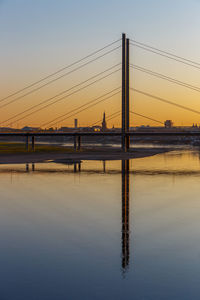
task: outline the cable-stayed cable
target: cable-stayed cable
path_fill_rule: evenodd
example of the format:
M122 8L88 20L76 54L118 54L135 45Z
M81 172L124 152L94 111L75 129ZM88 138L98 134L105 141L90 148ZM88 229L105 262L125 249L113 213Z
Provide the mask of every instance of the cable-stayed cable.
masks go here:
M188 63L185 61L178 59L175 58L166 54L161 53L153 50L149 48L146 48L142 46L132 43L129 44L136 47L137 47L146 51L148 51L152 53L156 54L160 56L165 57L174 61L179 62L185 65L193 67L200 70L200 67L197 65L192 64Z
M139 93L143 95L157 100L163 102L177 107L197 114L200 114L200 111L195 110L185 106L178 104L166 99L161 98L151 94L145 92L134 88L129 88L133 91Z
M149 120L159 123L159 124L163 124L164 123L160 121L152 118L150 117L148 117L142 114L140 114L136 112L131 111L129 112L133 114ZM111 115L110 116L110 117L107 118L107 121L111 120L113 117L117 117L115 116L111 116L116 114L117 114L117 116L122 112L119 111Z
M114 92L115 91L120 89L122 87L117 87L119 88L116 88L111 91L96 98L92 100L91 100L84 104L80 106L79 107L72 110L55 118L50 121L44 123L39 126L42 127L43 127L47 125L48 123L48 125L60 119L61 118L62 118L78 110L79 110L84 107L92 103L93 103L98 100Z
M48 104L43 107L36 110L18 119L13 121L7 125L10 125L17 122L22 120L30 116L31 116L36 113L41 111L42 110L47 108L73 95L90 86L110 76L114 74L120 70L122 69L119 69L115 71L89 84L69 94L60 98L59 99L54 101L54 102Z
M118 114L114 115L111 117L107 118L107 121L109 121L120 116L121 112L118 112Z
M146 115L141 114L131 111L129 112L135 115L139 116L146 119L156 122L160 124L163 124L163 122L157 120L150 117L144 116Z
M190 89L195 91L200 92L200 87L194 86L189 84L167 76L153 71L133 64L130 64L130 66L134 69L138 70L142 72L156 77L179 85Z
M144 43L139 42L135 40L133 40L131 39L130 41L141 46L149 48L153 50L158 51L165 54L169 55L178 59L180 59L189 63L194 64L200 66L200 63L197 62L183 57L176 55L170 52L165 51L149 45Z
M22 99L27 96L41 89L46 86L50 85L50 84L55 82L61 79L84 67L90 64L107 55L120 48L122 46L119 46L107 52L102 55L98 56L97 58L93 59L90 61L72 70L46 83L41 86L38 87L16 98L11 100L8 102L4 104L0 105L0 109L9 105L17 101ZM2 99L4 100L0 100L0 102L6 101L8 99Z
M122 92L120 91L119 91L115 93L110 96L107 97L103 99L98 101L98 102L92 104L87 107L82 109L79 111L72 114L71 115L64 118L60 120L59 121L60 122L64 122L63 121L72 117L82 112L95 106L98 104L103 102L119 94L120 93ZM51 126L56 125L54 124L58 123L58 121L55 121L57 122L51 123Z
M52 77L69 68L72 67L77 64L95 55L109 47L119 42L122 39L119 39L97 50L82 58L66 66L61 68L54 72L44 77L39 80L32 83L33 84L28 85L21 89L1 99L0 100L1 101L5 100L22 92L29 88L30 88Z
M41 105L45 104L58 97L88 82L102 75L111 70L117 66L121 65L119 64L118 64L114 66L105 70L105 71L99 73L80 83L68 89L63 91L60 93L50 98L46 99L39 103L19 113L18 113L11 117L1 122L3 124L9 122L9 121L14 119L19 116L36 108L41 106ZM39 111L60 101L82 90L98 82L99 81L104 79L121 70L121 68L120 68L115 71L110 73L107 75L102 77L83 87L73 92L68 95L66 95L61 98L60 98L52 103L52 102L48 104L44 107L39 108L37 111L33 112L34 113ZM26 116L11 122L16 122L26 117ZM32 114L31 112L27 117L28 116Z
M152 118L150 117L148 117L142 114L140 114L136 112L131 111L129 112L133 114L141 117L155 122L161 124L162 124L164 123L160 121ZM107 117L107 121L109 121L114 118L120 115L121 111L118 111L112 114ZM91 127L102 122L102 120L100 120L90 125L90 127Z

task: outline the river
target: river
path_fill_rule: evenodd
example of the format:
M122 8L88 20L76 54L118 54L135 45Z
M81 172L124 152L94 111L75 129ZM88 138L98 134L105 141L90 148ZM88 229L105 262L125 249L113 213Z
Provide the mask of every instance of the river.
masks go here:
M49 163L31 165L0 165L0 258L1 274L0 299L31 300L84 300L117 299L152 300L170 300L174 299L195 300L200 298L200 155L199 149L192 148L183 150L179 149L154 156L126 161L84 161L80 164L72 165Z

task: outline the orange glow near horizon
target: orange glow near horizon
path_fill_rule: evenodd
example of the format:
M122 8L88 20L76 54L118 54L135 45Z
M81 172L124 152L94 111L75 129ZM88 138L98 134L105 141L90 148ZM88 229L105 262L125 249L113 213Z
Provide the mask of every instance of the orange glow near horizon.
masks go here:
M29 92L29 89L0 103L0 109L2 116L0 126L7 127L21 128L24 126L30 126L46 128L51 127L74 126L74 119L77 118L79 126L89 126L101 119L105 110L107 118L112 114L121 110L121 95L119 94L75 115L73 110L121 86L121 70L85 89L78 92L73 95L66 96L80 88L71 88L97 74L119 63L121 59L121 49L118 49L115 53L108 56L99 61L87 66L79 71L66 76L55 82L18 100L18 97ZM199 92L159 79L130 68L130 86L140 90L171 101L178 104L200 111ZM199 115L159 101L137 93L130 90L130 110L162 122L163 124L166 119L172 120L175 126L182 126L186 125L199 124ZM136 61L138 65L163 74L198 87L199 71L162 58L148 53L144 53L134 48L135 57L131 47L130 56L130 63ZM159 123L131 114L130 115L130 126L138 126L142 125L159 126ZM21 77L17 80L13 79L14 84L6 84L1 91L2 98L6 96L13 91L19 89L19 82L28 82ZM121 127L121 116L112 119L107 122L108 127ZM39 109L65 96L66 97L40 111ZM101 77L121 68L118 66L97 78ZM56 98L52 97L65 90L69 90L68 92ZM96 80L95 78L80 86L82 87ZM50 99L46 104L40 106L40 102ZM34 105L39 105L34 110L28 111ZM47 122L57 118L59 119L52 123ZM27 78L33 76L30 70ZM28 115L33 111L37 112L32 115ZM59 118L61 116L70 113L65 117ZM22 118L26 113L28 118ZM13 88L9 92L9 85ZM2 106L10 102L9 106ZM65 70L61 75L68 73ZM16 115L15 119L9 119ZM27 110L25 114L20 113Z

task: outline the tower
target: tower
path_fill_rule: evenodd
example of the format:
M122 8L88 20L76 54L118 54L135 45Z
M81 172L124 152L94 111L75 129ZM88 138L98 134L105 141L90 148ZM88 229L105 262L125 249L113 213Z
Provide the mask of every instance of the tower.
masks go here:
M78 119L74 119L74 128L77 129L78 125Z
M105 111L103 115L102 127L102 131L106 131L107 128L106 121Z

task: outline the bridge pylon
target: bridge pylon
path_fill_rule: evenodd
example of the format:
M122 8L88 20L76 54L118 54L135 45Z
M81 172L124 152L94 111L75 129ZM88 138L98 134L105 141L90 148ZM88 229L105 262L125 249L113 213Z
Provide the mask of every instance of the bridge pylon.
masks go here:
M124 32L122 35L122 131L122 142L121 146L123 151L128 151L130 146L130 138L128 134L130 125L130 121L129 114L130 116L129 97L129 47L129 39L126 38L126 34Z

